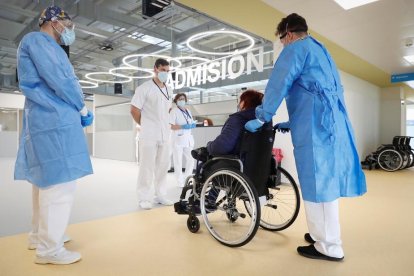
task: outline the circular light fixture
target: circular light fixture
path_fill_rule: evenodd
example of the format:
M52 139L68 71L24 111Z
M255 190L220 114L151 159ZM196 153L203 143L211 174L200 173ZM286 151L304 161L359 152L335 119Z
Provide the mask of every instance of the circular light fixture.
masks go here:
M122 75L122 76L131 78L132 79L141 79L152 78L155 74L152 70L148 69L140 68L135 68L127 66L123 67L119 67L113 68L109 70L109 73L118 75ZM118 71L120 70L139 71L146 72L144 73L149 73L149 75L141 76L127 76L121 73L117 73L114 71Z
M131 77L123 76L125 75L111 73L107 72L94 72L90 73L87 73L85 76L87 79L98 82L115 83L126 83L131 81L132 79ZM119 80L115 81L109 80L100 79L91 77L96 75L110 75L114 77L117 77L124 78L124 80Z
M135 61L139 58L153 57L158 58L162 58L168 61L174 61L178 64L175 66L170 65L170 70L172 71L177 69L177 68L181 67L182 63L178 60L174 60L174 59L168 56L152 54L133 54L131 55L125 56L122 60L123 64L127 65L126 66L138 69L143 69L147 70L150 68L145 68L137 66L131 64L131 62ZM132 60L130 59L135 58Z
M185 56L181 57L176 57L169 59L172 61L178 61L176 62L183 60L197 60L203 62L201 63L207 62L211 61L210 60L206 58L198 57L188 56ZM179 67L179 69L183 69L188 68L193 66L195 65L190 65L192 66L183 67ZM176 69L178 69L177 66Z
M79 82L81 86L81 88L96 88L98 87L98 83L84 80L79 80ZM81 84L86 84L86 86L84 85Z
M245 52L253 48L255 43L253 38L250 36L246 34L240 32L234 31L218 30L216 31L209 31L196 34L187 39L186 43L187 47L194 51L195 52L197 52L209 55L232 55ZM210 52L201 50L191 46L191 42L196 41L201 39L212 35L216 35L217 34L227 34L238 35L244 37L250 41L250 45L247 47L241 50L230 51L226 52Z

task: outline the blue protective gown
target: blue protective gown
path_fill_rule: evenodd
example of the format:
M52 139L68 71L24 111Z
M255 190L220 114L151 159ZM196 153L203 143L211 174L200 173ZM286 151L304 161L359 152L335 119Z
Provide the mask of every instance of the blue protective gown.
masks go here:
M18 154L15 166L15 180L26 180L39 187L45 187L60 183L68 182L89 174L93 173L85 136L81 124L80 111L84 106L83 94L72 66L65 52L52 37L42 32L33 32L26 35L21 41L18 51L18 68L19 86L26 98L24 107L22 132L20 140Z
M349 197L363 195L366 191L365 176L361 168L355 144L353 130L345 106L343 91L338 72L335 65L326 48L312 37L309 36L285 46L276 62L265 91L263 105L256 107L256 117L263 121L270 121L284 98L286 99L297 171L299 178L303 199L312 202L329 202L341 197Z

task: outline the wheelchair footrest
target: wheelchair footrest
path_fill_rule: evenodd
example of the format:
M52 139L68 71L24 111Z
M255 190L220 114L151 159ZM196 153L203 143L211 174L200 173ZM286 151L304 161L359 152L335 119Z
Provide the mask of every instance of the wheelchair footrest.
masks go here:
M189 213L187 209L188 203L184 201L181 201L174 203L174 210L177 214L182 215L188 215Z

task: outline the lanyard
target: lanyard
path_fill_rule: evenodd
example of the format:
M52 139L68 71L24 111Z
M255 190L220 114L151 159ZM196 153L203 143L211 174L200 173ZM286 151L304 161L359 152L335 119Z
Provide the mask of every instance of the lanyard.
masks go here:
M167 100L171 100L170 99L167 86L166 84L165 87L167 94L165 94L162 90L157 84L154 80L153 78L153 80L154 84L158 87L160 91Z
M183 110L182 109L178 107L178 108L181 112L182 113L185 120L186 120L187 124L189 123L188 119L192 119L192 118L187 109Z

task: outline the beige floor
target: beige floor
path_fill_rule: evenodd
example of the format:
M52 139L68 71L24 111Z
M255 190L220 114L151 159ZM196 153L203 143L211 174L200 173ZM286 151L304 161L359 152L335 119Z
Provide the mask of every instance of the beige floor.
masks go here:
M216 275L391 275L414 275L414 169L393 173L388 173L380 171L366 172L369 192L364 197L341 200L341 213L342 235L345 252L345 261L341 263L334 263L303 258L296 254L296 247L304 243L303 238L306 228L303 209L294 225L280 233L275 233L259 230L255 238L246 246L234 249L223 246L213 239L202 224L200 233L192 234L186 228L186 216L177 216L170 207L162 208L76 224L70 226L68 232L73 239L67 246L70 250L76 250L82 252L83 258L79 263L67 266L35 265L33 261L35 252L26 250L26 234L0 238L0 276L27 275Z

